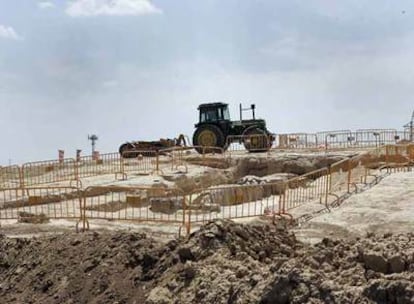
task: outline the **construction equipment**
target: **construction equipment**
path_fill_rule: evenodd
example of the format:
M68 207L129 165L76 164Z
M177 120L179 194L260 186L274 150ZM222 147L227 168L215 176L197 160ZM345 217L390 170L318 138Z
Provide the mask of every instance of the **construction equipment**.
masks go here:
M119 151L120 155L124 158L135 158L140 155L145 156L154 156L158 153L163 154L163 151L170 148L177 147L186 146L187 144L184 134L179 134L178 138L170 139L169 138L165 139L161 139L157 141L139 141L127 142L123 144L119 147Z
M246 149L250 152L259 152L268 151L271 147L275 138L270 131L267 130L265 120L255 118L255 105L253 104L248 108L244 109L240 103L240 120L236 121L231 121L227 103L215 102L217 103L207 103L199 105L199 121L195 126L196 129L193 135L193 144L197 152L202 153L207 153L220 152L217 147L225 151L231 143L236 142L243 144ZM242 116L243 112L252 110L252 119L243 120Z

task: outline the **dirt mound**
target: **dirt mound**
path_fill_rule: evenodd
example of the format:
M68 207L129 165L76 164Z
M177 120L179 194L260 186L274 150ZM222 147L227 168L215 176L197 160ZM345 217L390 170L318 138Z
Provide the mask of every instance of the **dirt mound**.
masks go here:
M0 295L3 303L208 303L413 303L414 296L414 234L376 236L370 235L362 239L341 241L326 239L314 246L308 246L298 242L293 234L283 228L270 225L242 225L227 221L216 221L207 224L187 239L173 240L167 243L160 243L142 234L123 232L111 232L76 234L72 233L32 239L12 239L0 236Z

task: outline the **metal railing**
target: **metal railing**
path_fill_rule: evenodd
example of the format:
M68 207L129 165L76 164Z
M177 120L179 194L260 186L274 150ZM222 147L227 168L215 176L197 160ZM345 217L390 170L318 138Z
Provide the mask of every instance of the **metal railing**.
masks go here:
M329 209L334 204L339 202L341 197L357 192L368 184L379 182L379 175L384 169L389 173L411 170L414 160L414 144L408 145L387 145L376 148L367 153L342 160L327 167L284 181L251 185L230 185L196 190L187 194L175 188L157 187L134 187L104 186L89 187L83 190L80 186L74 187L28 187L26 183L23 187L9 187L0 189L0 220L25 218L42 215L47 218L58 219L76 219L83 229L89 229L89 220L98 219L168 223L175 224L189 232L192 225L215 219L232 219L259 216L289 216L293 209L311 203L319 204L321 208ZM44 176L72 176L73 163L68 161L58 164L51 162L39 162L32 165L24 166L23 176L30 177L29 182L48 181ZM12 178L20 180L18 170L14 166ZM185 151L173 150L169 153L180 153ZM176 164L180 156L174 155Z
M0 190L0 219L20 219L26 216L38 216L42 215L46 218L61 219L79 219L81 215L80 209L81 203L81 190L76 187L28 187L24 189L18 188L6 188Z
M19 166L15 165L10 165L12 166L0 167L0 189L3 188L8 188L19 187L22 183L23 178L21 169Z
M87 220L91 219L122 220L140 222L161 222L184 225L185 224L186 202L186 197L179 189L173 188L151 187L122 187L112 186L110 187L88 187L83 191L81 208L82 212L80 220L82 224L82 228L86 230L89 225Z
M61 160L54 160L24 163L21 169L22 171L22 185L20 185L21 188L28 187L35 185L47 184L64 181L79 180L78 169L77 162L73 159L65 159Z

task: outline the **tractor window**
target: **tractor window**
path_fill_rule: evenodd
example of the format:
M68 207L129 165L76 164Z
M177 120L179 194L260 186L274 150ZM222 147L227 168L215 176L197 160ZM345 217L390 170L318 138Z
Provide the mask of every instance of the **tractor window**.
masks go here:
M226 106L226 108L222 108L222 119L225 120L230 120L230 117L229 110Z
M217 109L212 109L210 110L205 110L205 111L201 113L200 119L200 123L201 122L218 121L217 113Z

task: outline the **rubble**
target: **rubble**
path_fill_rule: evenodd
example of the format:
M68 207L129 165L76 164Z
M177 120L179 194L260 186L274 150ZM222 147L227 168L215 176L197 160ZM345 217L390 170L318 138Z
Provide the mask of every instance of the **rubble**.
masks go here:
M206 224L186 239L176 239L165 242L157 241L141 233L121 232L90 232L82 234L68 233L29 239L0 237L0 295L4 303L156 303L296 303L412 303L414 299L414 233L403 234L369 235L360 238L339 240L326 238L313 246L299 242L293 233L283 227L264 224L238 224L225 220L218 220Z

